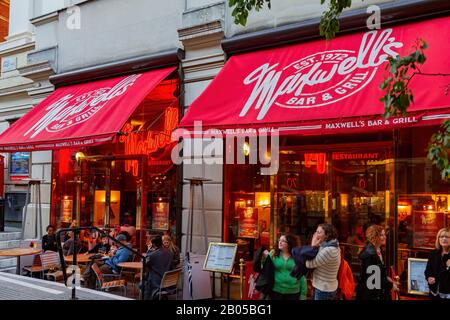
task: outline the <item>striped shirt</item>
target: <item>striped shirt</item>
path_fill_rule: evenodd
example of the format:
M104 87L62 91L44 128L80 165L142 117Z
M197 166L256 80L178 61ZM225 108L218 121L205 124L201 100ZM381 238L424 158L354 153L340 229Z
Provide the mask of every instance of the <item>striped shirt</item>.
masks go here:
M340 249L337 247L327 246L329 247L320 247L317 256L312 260L306 260L306 268L314 269L313 274L313 279L312 283L313 287L325 292L332 292L338 289L338 283L337 276L340 264L341 257L340 256Z

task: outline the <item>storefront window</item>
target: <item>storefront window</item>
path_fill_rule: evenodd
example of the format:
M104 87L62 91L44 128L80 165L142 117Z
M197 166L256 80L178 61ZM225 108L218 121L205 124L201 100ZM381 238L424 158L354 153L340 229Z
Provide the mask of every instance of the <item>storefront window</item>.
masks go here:
M398 272L404 284L402 288L406 289L408 258L427 258L429 251L435 248L436 235L439 229L450 226L450 184L442 180L439 172L426 157L427 153L426 149L430 138L437 129L436 127L426 127L418 129L405 129L400 131L399 140L399 155L397 171L399 196L398 194Z
M359 141L353 137L331 137L322 140L300 137L284 137L281 142L278 173L274 176L261 176L259 165L227 165L225 171L225 196L226 202L225 213L226 239L231 242L237 241L242 248L239 252L245 260L251 259L253 250L263 245L271 248L281 233L290 233L296 236L301 244L309 244L319 223L331 223L336 227L344 256L351 264L356 276L358 276L359 264L358 254L366 242L364 232L368 225L375 223L386 226L393 243L395 234L392 230L395 212L394 201L394 160L392 134L374 136L362 136ZM242 233L242 226L246 226L249 230ZM394 243L389 246L389 252L393 251Z
M78 149L63 150L55 151L53 156L52 199L52 222L59 226L68 226L73 219L77 219L82 227L90 225L105 227L123 226L135 228L139 230L144 229L150 234L168 232L176 239L177 168L172 163L170 155L174 144L171 140L171 132L178 124L178 99L177 94L178 80L166 80L150 93L140 105L122 128L121 132L112 143ZM146 210L146 215L142 217L142 210Z

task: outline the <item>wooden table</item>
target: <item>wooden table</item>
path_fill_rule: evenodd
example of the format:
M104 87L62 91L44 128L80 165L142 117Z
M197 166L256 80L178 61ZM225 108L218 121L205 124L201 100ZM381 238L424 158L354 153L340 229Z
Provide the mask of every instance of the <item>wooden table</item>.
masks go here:
M9 257L17 257L17 263L16 274L20 275L21 274L20 269L20 257L23 256L33 255L41 253L41 249L31 248L16 248L14 249L10 249L0 250L0 256Z
M128 269L132 269L140 273L140 278L139 276L140 282L138 282L142 284L142 274L143 266L142 262L120 262L122 263L118 263L117 266L123 268ZM133 280L133 282L135 288L135 284Z
M90 257L91 257L96 254L78 254L77 257L77 263L87 263L91 261ZM70 256L65 256L64 259L67 262L73 263L73 255L68 255Z
M122 262L117 264L119 267L124 268L139 270L142 270L143 266L142 262Z

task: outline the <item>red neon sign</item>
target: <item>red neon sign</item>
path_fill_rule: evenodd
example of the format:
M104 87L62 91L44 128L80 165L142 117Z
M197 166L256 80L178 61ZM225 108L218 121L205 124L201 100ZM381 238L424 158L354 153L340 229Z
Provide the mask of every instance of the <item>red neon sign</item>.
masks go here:
M324 153L305 153L304 155L305 167L309 168L312 166L312 162L315 161L316 163L317 168L317 172L320 174L324 174L326 171L326 154Z
M178 112L177 108L169 107L165 109L164 120L164 131L133 132L134 126L130 123L125 124L122 130L125 134L119 138L119 142L124 143L125 145L125 155L150 154L155 152L171 143L171 137L172 131L178 126ZM125 163L125 171L128 172L132 171L133 176L138 176L138 160L127 160Z

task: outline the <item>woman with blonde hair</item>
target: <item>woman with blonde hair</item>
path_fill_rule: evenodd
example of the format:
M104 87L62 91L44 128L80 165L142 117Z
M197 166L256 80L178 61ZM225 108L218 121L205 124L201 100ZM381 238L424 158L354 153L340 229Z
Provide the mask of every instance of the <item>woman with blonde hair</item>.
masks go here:
M171 269L173 269L177 268L180 262L180 251L178 247L174 244L170 236L171 235L166 234L162 236L163 247L172 252L173 256L172 265L171 264Z
M387 274L382 252L382 247L386 245L386 235L385 230L382 226L376 225L372 225L367 228L366 233L367 244L359 256L361 263L361 277L356 289L356 298L359 300L390 300L391 296L390 293L392 289L396 291L399 290L397 285ZM377 274L380 278L377 279Z
M428 283L430 291L430 296L435 299L450 299L450 228L442 228L437 233L435 245L436 249L430 252L425 272L424 273Z

